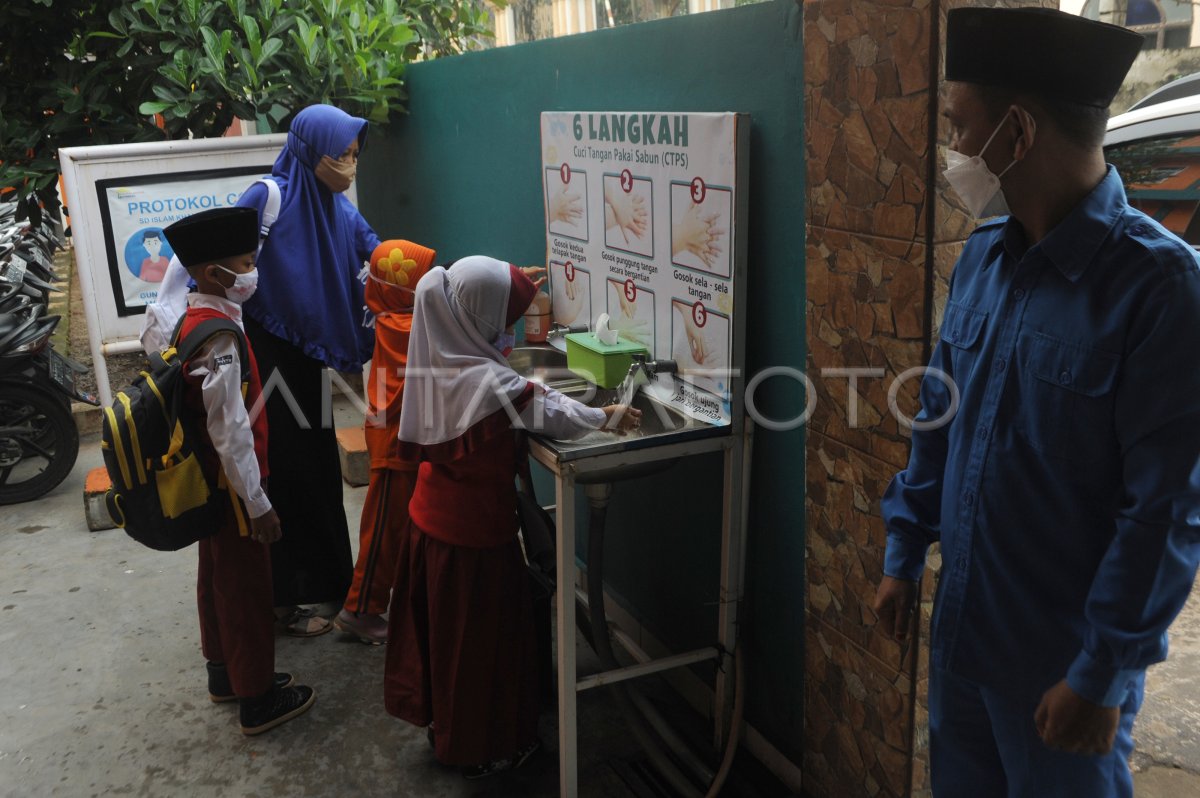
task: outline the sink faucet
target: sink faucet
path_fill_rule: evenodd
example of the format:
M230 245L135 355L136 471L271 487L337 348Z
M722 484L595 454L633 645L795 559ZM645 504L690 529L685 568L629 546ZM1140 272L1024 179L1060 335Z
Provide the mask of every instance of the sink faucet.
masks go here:
M677 374L677 363L673 360L647 360L645 353L632 354L633 361L630 366L627 374L618 389L617 402L627 404L631 402L637 389L655 379L660 374Z
M588 332L589 328L588 324L571 326L564 325L557 323L553 323L550 328L547 334L547 341L553 338L563 336L570 333Z
M630 375L636 372L645 374L647 381L654 378L659 374L677 374L677 363L673 360L647 360L645 354L641 353L632 354L633 361L630 367Z

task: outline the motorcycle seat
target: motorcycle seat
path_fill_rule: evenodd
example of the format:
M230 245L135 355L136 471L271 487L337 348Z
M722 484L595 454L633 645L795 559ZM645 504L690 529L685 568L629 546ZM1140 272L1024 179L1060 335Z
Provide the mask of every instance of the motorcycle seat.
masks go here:
M0 314L0 337L3 337L15 329L20 324L27 320L24 316L13 313Z
M36 322L40 313L29 312L25 314L4 314L4 318L12 321L6 328L0 329L0 356L6 356L16 340L20 339Z

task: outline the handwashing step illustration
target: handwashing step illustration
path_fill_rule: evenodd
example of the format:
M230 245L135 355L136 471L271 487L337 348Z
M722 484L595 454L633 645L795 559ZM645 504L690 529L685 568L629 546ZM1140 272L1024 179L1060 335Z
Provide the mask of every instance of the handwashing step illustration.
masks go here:
M695 114L546 113L542 114L542 154L552 323L561 327L595 329L599 315L606 314L608 328L625 344L644 347L650 358L678 363L678 375L647 387L656 398L711 424L728 422L734 342L734 254L738 231L737 148L738 115L729 113Z

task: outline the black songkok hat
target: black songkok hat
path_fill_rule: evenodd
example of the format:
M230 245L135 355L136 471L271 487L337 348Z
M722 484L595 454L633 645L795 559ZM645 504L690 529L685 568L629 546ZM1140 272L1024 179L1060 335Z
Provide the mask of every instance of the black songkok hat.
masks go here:
M969 7L949 10L946 52L946 80L1003 87L1032 93L1039 96L1103 108L1108 108L1143 43L1143 36L1124 28L1049 9L1033 8L981 8Z
M189 268L256 251L258 246L259 225L257 211L249 206L211 209L184 218L166 227L163 231L173 251L183 265Z

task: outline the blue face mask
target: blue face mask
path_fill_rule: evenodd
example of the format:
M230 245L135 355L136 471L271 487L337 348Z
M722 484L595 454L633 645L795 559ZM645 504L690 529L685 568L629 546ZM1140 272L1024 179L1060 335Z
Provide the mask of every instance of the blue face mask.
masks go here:
M492 343L493 347L502 354L506 358L510 355L515 344L515 334L507 331L500 332L497 337Z

